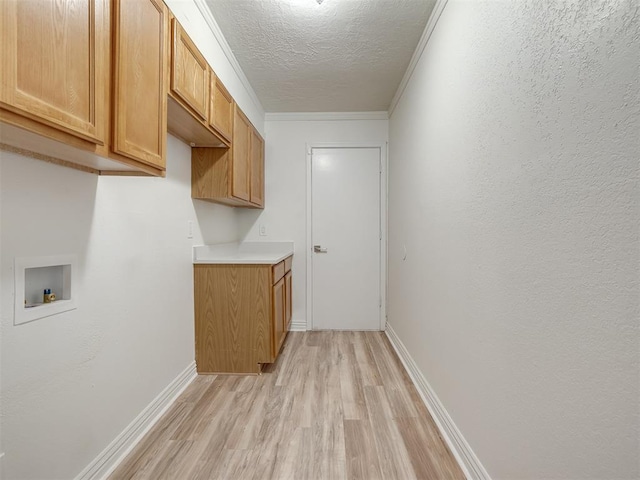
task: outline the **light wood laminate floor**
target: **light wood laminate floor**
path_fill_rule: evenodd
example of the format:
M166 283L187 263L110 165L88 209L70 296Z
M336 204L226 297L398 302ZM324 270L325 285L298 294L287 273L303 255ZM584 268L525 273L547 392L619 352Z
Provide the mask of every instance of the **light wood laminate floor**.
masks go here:
M199 376L112 475L110 479L188 480L193 479L363 479L464 479L463 474L440 436L432 419L400 363L383 332L334 332L290 332L277 362L267 367L261 376Z

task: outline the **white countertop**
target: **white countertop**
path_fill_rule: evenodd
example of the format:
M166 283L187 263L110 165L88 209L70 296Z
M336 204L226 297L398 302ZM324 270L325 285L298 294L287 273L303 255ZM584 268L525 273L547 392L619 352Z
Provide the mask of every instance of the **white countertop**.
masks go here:
M293 242L245 242L239 243L231 243L212 245L202 245L193 247L193 264L276 264L293 254Z

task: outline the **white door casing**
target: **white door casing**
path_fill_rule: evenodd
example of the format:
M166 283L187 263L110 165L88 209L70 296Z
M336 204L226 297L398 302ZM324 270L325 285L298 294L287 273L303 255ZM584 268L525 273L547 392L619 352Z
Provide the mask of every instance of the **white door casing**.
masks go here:
M309 149L308 168L309 203L308 208L308 304L309 326L316 330L332 329L343 330L383 330L385 325L383 294L385 256L383 228L386 199L383 171L385 150L383 146L336 146L313 146ZM314 252L314 246L319 246L322 250Z

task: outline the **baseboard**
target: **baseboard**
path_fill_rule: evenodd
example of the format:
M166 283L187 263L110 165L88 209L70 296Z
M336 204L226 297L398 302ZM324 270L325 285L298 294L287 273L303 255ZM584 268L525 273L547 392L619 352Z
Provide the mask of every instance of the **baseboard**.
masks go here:
M177 398L195 378L197 374L195 362L193 362L174 379L109 445L103 452L101 452L74 480L97 480L106 478L124 459L174 402Z
M293 319L291 323L289 330L290 331L300 332L307 331L307 325L306 320L297 320Z
M386 334L410 377L423 401L431 414L443 437L463 471L468 480L491 480L491 478L457 427L430 385L391 326L386 324Z

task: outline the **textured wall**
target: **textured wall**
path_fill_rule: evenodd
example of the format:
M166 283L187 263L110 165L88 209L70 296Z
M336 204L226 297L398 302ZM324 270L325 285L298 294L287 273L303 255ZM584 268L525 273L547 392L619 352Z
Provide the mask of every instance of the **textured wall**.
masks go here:
M390 121L389 290L389 320L480 460L494 479L539 478L606 479L639 477L640 391L639 345L640 117L640 5L634 0L478 2L450 0ZM406 261L402 260L403 245L408 250Z
M320 5L314 0L206 0L240 63L268 112L314 112L379 111L386 110L407 66L436 0L326 0Z

